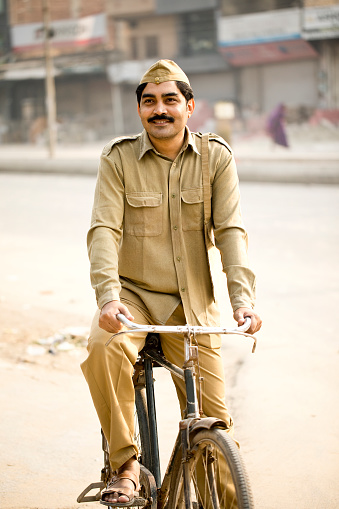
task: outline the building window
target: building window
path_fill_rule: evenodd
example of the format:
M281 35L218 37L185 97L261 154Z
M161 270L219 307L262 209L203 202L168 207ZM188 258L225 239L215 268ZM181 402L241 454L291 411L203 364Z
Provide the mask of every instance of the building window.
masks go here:
M148 58L154 58L158 56L158 40L157 36L147 36L145 39L145 57Z
M204 54L214 52L216 48L216 32L214 11L199 11L183 15L182 20L181 36L182 54L188 56L199 54Z

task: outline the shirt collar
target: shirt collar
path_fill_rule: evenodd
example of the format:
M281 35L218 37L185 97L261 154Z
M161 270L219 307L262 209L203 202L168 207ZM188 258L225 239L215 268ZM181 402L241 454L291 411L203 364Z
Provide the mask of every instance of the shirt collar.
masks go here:
M191 132L187 126L186 125L187 141L187 146L190 145L195 152L199 155L201 155L197 147L194 139Z
M139 160L141 160L144 155L150 150L154 150L156 154L158 153L151 142L145 129L141 132L140 143L140 147ZM185 140L181 152L185 151L189 146L199 155L201 155L197 147L194 139L191 132L187 126L185 128Z

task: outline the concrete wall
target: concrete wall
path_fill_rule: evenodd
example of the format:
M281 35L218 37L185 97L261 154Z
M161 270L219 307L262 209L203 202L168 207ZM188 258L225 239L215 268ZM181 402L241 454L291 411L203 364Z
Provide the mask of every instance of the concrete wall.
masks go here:
M124 134L133 134L141 132L143 128L139 117L137 111L137 101L135 91L136 87L129 85L123 85L122 88L123 115L124 121Z
M240 74L240 97L242 108L252 110L253 112L262 110L264 103L263 73L261 66L254 66L241 69Z
M265 94L265 100L263 109L266 113L279 102L283 102L292 107L302 105L309 106L313 106L317 104L317 79L318 61L314 60L308 60L269 66L264 69L264 77L263 82Z
M332 39L334 40L327 40L321 41L320 46L319 80L319 106L323 108L328 108L330 109L339 108L339 40Z
M316 107L318 99L317 81L318 65L318 60L305 60L303 61L291 62L262 66L257 66L235 69L223 73L201 74L190 76L191 84L197 99L205 99L211 104L218 101L230 101L240 104L242 108L265 113L269 111L280 101L291 107L306 106Z
M261 112L268 112L281 101L290 107L302 106L316 106L318 99L317 82L318 64L318 60L304 60L263 66L243 68L241 74L241 101L243 106L250 108L257 108Z
M235 92L234 79L231 72L224 72L222 73L196 74L190 76L190 82L194 92L195 97L199 100L203 99L211 103L219 101L235 101Z

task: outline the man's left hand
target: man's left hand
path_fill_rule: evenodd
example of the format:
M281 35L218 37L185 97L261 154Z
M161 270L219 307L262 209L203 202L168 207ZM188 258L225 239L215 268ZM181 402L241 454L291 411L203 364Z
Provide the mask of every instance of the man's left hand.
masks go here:
M253 309L244 307L241 307L236 310L233 315L234 319L237 321L238 325L239 326L243 325L246 317L250 317L251 319L251 326L246 332L250 334L253 334L260 330L262 323L262 321L260 317L257 313L255 313Z

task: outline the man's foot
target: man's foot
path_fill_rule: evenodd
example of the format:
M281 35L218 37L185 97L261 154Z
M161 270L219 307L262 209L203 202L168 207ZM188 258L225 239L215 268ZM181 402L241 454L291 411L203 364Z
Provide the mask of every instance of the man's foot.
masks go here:
M134 497L138 495L139 485L140 466L138 462L135 458L132 458L119 468L117 475L112 478L107 487L102 493L101 498L101 502L105 505L119 505L126 506L133 505Z

